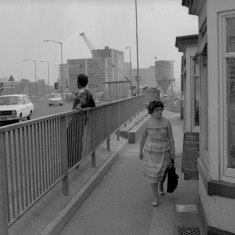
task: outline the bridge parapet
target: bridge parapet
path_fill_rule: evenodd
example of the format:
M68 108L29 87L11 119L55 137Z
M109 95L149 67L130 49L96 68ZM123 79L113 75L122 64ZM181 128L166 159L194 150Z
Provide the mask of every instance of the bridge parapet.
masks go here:
M110 136L115 132L119 139L120 127L137 113L144 108L146 100L144 95L133 97L116 101L101 105L93 109L86 109L84 112L72 111L32 120L0 128L0 164L1 168L0 211L0 234L4 235L8 235L8 228L18 220L34 205L60 182L62 182L62 193L69 196L68 176L74 169L86 159L91 157L92 165L95 166L95 153L97 148L103 143L107 142L107 150L110 146Z

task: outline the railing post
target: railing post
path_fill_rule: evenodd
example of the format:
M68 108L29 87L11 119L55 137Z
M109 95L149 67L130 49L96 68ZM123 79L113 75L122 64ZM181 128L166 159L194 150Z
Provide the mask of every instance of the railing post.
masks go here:
M96 155L95 150L93 153L92 151L91 158L91 163L93 168L97 167L96 166Z
M69 190L68 173L68 154L67 150L68 146L67 147L68 142L67 138L68 122L68 116L66 116L60 119L61 140L61 152L62 174L64 176L62 182L62 190L64 195L68 196L69 194Z
M0 152L0 234L3 235L8 235L8 220L7 201L6 180L6 164L5 160L4 151L3 133L0 133L0 147L1 145Z
M120 111L120 100L118 103L118 125L117 138L118 142L120 139L120 114L121 116Z
M96 159L95 144L96 129L94 128L96 128L95 121L95 109L93 109L92 112L93 118L93 122L90 121L90 117L88 121L90 123L87 123L88 125L89 136L91 136L91 131L89 130L93 129L93 135L94 139L93 140L92 147L93 151L91 155L91 163L92 167L94 167L95 169L96 165Z
M110 120L111 122L110 116L111 118L110 111L110 103L108 106L108 133L107 146L107 150L110 151Z

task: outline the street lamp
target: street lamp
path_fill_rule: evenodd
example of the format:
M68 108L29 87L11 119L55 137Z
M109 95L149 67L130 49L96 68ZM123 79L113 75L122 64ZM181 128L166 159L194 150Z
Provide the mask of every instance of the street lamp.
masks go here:
M131 47L129 46L127 46L126 49L129 49L130 63L130 80L132 80L132 72L131 59Z
M37 85L36 81L37 83L36 74L36 60L26 59L23 61L29 61L34 62L35 66L35 95L36 97L37 89Z
M44 40L44 42L53 42L59 44L60 44L61 48L61 75L62 87L62 91L61 89L62 93L62 98L63 96L63 53L62 42L60 42L53 40Z
M49 72L49 61L40 61L40 63L47 63L48 67L48 82L49 92L49 96L50 94L50 85Z
M138 47L138 27L137 22L138 24L137 19L137 0L135 0L135 4L136 20L136 42L137 58L137 93L139 96L139 62Z

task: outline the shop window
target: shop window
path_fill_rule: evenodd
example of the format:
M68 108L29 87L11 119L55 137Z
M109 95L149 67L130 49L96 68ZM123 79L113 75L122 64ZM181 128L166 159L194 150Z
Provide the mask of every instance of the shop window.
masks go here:
M226 138L226 142L227 147L225 153L224 163L225 173L226 176L235 176L235 171L234 173L235 165L235 13L228 15L224 15L222 18L222 26L223 38L222 42L223 54L223 66L222 71L224 71L223 75L225 79L224 88L225 86L224 94L226 106L225 116Z
M235 18L227 18L226 29L226 51L229 52L235 52Z
M235 58L227 58L226 60L227 74L227 109L228 129L228 164L227 162L229 168L235 168Z

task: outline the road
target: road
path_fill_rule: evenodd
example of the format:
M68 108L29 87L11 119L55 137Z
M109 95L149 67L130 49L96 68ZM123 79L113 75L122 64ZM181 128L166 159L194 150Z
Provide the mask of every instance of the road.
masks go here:
M72 109L72 103L64 103L63 106L50 106L49 107L48 102L42 102L38 103L34 103L35 109L35 110L31 118L32 119L46 116L50 115L64 112L73 110Z
M72 103L64 103L63 106L49 106L48 102L42 102L38 103L34 103L35 110L32 116L31 115L31 119L39 118L42 117L54 114L62 113L67 111L71 111L72 109ZM7 122L9 123L2 122L1 124L0 122L0 127L2 126L9 125L16 122Z

